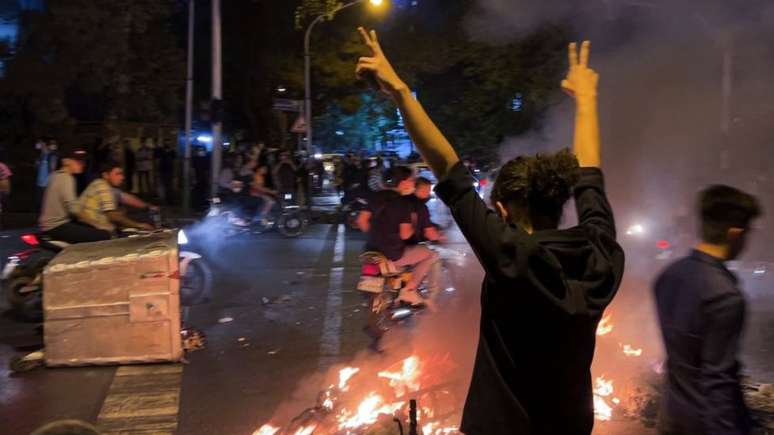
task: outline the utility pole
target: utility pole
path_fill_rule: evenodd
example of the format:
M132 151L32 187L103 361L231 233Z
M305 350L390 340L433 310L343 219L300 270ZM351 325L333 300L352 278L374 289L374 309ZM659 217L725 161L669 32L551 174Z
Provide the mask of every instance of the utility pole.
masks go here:
M193 67L194 63L194 37L195 15L195 0L188 0L189 7L188 16L187 67L186 92L185 125L185 141L183 169L183 189L182 193L184 214L186 214L190 211L191 189L191 142L192 118L194 71Z
M211 172L211 195L215 195L217 192L218 181L221 167L222 149L222 80L222 58L221 35L221 13L220 0L212 0L212 100L211 115L213 119L212 124L212 149Z

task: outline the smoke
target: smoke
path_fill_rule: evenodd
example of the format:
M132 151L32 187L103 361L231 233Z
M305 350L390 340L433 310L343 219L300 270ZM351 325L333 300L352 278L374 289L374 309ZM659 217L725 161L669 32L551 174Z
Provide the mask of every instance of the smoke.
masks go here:
M669 261L653 261L654 243L665 238L674 244L676 236L684 241L673 254L683 256L696 237L693 226L677 223L694 221L694 197L704 185L720 183L733 185L758 196L768 212L745 257L759 262L772 241L774 190L768 170L774 162L770 120L774 118L774 85L770 79L774 64L774 3L762 0L630 0L563 1L559 0L478 0L465 21L466 33L475 40L498 44L509 43L549 23L570 25L577 40L592 40L591 66L600 73L600 115L604 168L608 193L615 212L620 240L627 252L627 269L623 287L609 311L614 314L618 337L646 350L643 358L660 358L661 344L650 291L654 277ZM572 145L573 107L570 99L551 110L542 130L504 140L500 147L502 162L521 154L555 151ZM646 231L637 241L625 235L627 226L644 222ZM599 347L595 364L597 368L609 366L608 348Z
M591 66L600 73L600 116L603 144L603 163L608 182L608 192L615 207L620 226L642 219L657 221L662 226L673 225L677 216L692 216L695 194L710 182L730 184L762 197L766 209L771 209L774 192L767 170L774 162L770 132L770 119L774 118L774 87L770 79L774 58L774 3L766 1L670 1L664 0L596 1L478 0L466 20L465 27L470 38L495 44L510 42L548 23L559 23L571 26L577 39L592 39ZM572 145L573 107L569 99L549 113L543 129L525 136L506 139L500 148L503 162L519 154L554 151Z

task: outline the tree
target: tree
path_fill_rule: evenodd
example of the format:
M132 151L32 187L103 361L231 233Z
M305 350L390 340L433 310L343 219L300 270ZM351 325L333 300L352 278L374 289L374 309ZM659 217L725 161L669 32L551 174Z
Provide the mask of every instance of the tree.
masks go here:
M463 155L472 155L486 163L497 160L497 146L505 136L520 134L532 129L539 129L547 109L556 103L559 89L558 85L565 68L564 61L568 32L561 27L544 26L514 43L497 45L469 40L463 28L463 21L472 4L470 0L445 1L423 0L418 7L394 11L389 18L379 24L381 41L390 58L438 124ZM353 67L357 58L365 54L354 28L364 20L363 15L341 14L335 26L326 26L314 51L315 107L350 107L349 113L357 113L359 109L351 105L366 101L356 96L373 92L353 84ZM330 13L339 3L326 0L304 0L297 12L297 20L301 24L321 13ZM319 131L329 132L338 129L334 113L338 113L335 108L329 113L316 112ZM385 107L378 113L388 113L392 104L385 100L376 100ZM360 117L366 124L377 120Z
M66 140L74 134L74 126L83 122L127 121L144 122L175 122L178 117L184 81L184 58L177 39L170 29L175 10L173 3L150 0L111 0L96 2L85 0L50 0L46 11L25 12L21 19L22 30L13 59L7 65L6 76L0 83L0 93L13 115L5 126L17 140L24 138L29 140L41 134L56 134Z

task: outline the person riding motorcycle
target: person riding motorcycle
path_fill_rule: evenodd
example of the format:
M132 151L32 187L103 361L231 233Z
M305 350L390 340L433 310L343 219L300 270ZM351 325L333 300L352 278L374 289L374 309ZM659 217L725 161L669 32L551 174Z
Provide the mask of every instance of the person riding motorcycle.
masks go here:
M272 189L267 186L267 179L268 171L266 167L261 167L256 170L254 174L249 193L256 203L256 208L260 208L255 216L266 225L269 214L277 202L277 198L279 194L276 190Z
M417 290L438 258L437 254L424 245L411 245L407 242L414 236L415 230L412 220L412 205L406 197L413 194L415 189L415 181L413 171L405 166L396 166L386 171L384 183L388 188L373 195L369 202L368 209L361 212L358 218L358 226L363 232L368 234L367 250L380 252L397 267L409 266L413 268L412 278L399 292L398 301L414 306L424 306L424 301Z
M51 175L43 196L43 200L39 222L39 227L42 233L50 238L71 244L107 240L111 238L110 232L97 228L97 223L84 214L76 193L76 181L74 176L82 173L86 165L87 154L84 150L76 148L64 150L61 168Z
M418 177L416 180L416 189L414 194L408 198L412 206L412 221L415 227L415 234L410 241L414 244L425 242L440 242L444 240L444 235L438 228L440 227L432 221L427 204L431 196L432 188L432 182L428 179L424 177Z
M97 228L115 235L118 229L135 228L149 231L155 229L152 225L132 220L120 208L121 204L143 209L158 209L133 195L120 190L120 186L123 184L125 176L121 165L114 161L108 161L101 164L99 168L100 177L91 182L82 194L79 200L82 208L82 214Z

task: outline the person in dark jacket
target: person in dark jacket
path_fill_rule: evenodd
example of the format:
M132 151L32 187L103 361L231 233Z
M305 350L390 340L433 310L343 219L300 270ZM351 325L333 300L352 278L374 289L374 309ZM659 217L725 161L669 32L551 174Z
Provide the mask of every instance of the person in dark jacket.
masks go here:
M667 355L667 372L660 426L661 433L667 435L738 435L749 434L751 430L751 418L744 401L740 383L738 355L745 316L745 298L738 286L738 278L723 264L738 257L744 250L752 221L762 213L758 201L750 195L731 187L718 185L707 188L701 193L699 203L702 242L686 257L669 266L658 278L655 284L655 299Z
M449 206L458 225L486 272L481 297L482 310L479 342L472 379L462 418L461 431L469 435L529 434L562 435L591 434L593 426L593 398L590 373L597 325L605 308L617 292L624 270L624 253L617 242L613 213L606 198L600 163L600 147L596 97L598 75L588 67L590 43L583 43L579 58L575 44L570 45L570 72L561 86L575 98L577 107L574 156L566 151L557 154L516 158L504 166L495 183L493 197L497 211L490 210L474 190L474 180L452 147L393 69L381 49L375 32L368 33L361 28L361 35L372 54L359 60L356 72L359 77L371 75L382 90L396 102L414 143L439 180L436 193ZM564 205L573 195L576 203L580 225L566 230L557 230Z

